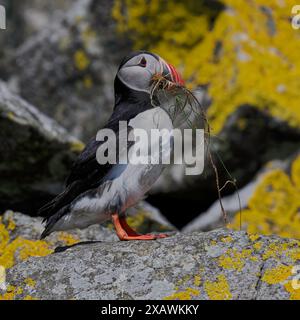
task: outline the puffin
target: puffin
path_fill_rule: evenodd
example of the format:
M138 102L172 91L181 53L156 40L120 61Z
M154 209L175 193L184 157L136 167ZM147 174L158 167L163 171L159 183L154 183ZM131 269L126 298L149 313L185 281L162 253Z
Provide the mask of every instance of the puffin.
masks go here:
M98 140L95 135L88 143L73 165L65 184L65 189L52 200L39 209L37 214L44 217L45 228L41 235L41 240L55 231L64 231L76 228L82 229L94 224L100 224L108 220L112 221L117 235L120 240L153 240L167 237L167 234L139 234L126 223L126 210L142 200L162 173L166 165L161 163L154 163L150 161L146 163L124 163L120 161L100 163L96 152L104 142ZM131 53L122 60L116 74L114 82L115 102L112 114L103 129L111 129L117 136L120 136L120 121L126 124L129 134L140 128L149 132L153 129L165 129L172 130L173 124L171 117L164 107L153 103L151 92L154 76L160 74L166 79L176 85L183 85L184 81L174 66L168 63L158 55L147 51L138 51ZM127 142L129 150L134 143L134 138ZM172 152L172 147L166 152Z

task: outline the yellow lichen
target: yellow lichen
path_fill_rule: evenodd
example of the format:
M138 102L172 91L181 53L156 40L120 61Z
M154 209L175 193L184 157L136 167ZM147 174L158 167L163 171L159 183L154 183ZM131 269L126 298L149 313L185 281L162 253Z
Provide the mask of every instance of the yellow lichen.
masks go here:
M11 231L15 230L16 226L16 225L11 215L8 219L8 221L7 230Z
M89 58L88 57L85 52L86 51L80 50L79 50L75 52L74 57L74 61L75 65L78 70L83 71L89 66L90 62Z
M27 286L34 288L36 284L36 281L29 277L24 280L24 281Z
M0 295L0 300L14 300L16 293L17 288L15 286L9 285L8 286L6 292L4 294Z
M186 288L186 289L175 293L171 295L164 298L166 300L190 300L193 298L191 297L195 297L199 296L200 293L199 290L192 288Z
M196 286L200 286L201 282L201 278L200 275L196 275L194 278L194 285Z
M90 88L92 87L93 83L93 81L91 77L89 76L85 76L83 80L83 81L85 88L89 89Z
M225 269L232 269L238 271L242 271L243 268L245 264L246 258L251 258L252 249L245 249L240 252L238 250L234 249L230 249L226 251L226 253L219 257L218 261L219 265L220 266Z
M140 209L133 215L128 215L126 218L127 222L130 226L132 228L138 232L141 233L145 233L151 231L155 231L153 232L160 231L162 232L166 231L170 231L174 230L173 227L162 224L159 222L151 218L151 214L145 210L144 209ZM115 229L114 228L111 222L107 222L105 226L111 230Z
M289 299L292 300L300 300L300 289L294 289L292 283L292 281L289 281L284 284L285 291L286 290L289 294L290 292L290 296Z
M193 275L186 274L188 275L183 276L177 283L177 286L180 286L184 284L190 280L192 276Z
M255 241L261 236L257 234L250 234L249 236L250 240L254 242Z
M17 287L12 285L8 285L5 293L1 295L0 296L0 300L16 300L22 298L20 299L27 300L37 300L37 298L35 298L29 295L25 295L25 297L22 297L23 292L24 294L24 289L21 287ZM35 281L29 278L27 279L25 279L24 284L33 287L35 286Z
M12 112L8 112L7 115L8 119L13 120L15 119L15 114Z
M294 185L298 190L299 192L300 186L300 156L293 161L291 171L291 178L294 184Z
M1 295L0 296L0 300L13 300L18 296L19 296L23 293L23 289L22 287L18 287L10 285L8 285L8 286L5 293Z
M295 238L300 238L300 211L299 213L300 204L299 189L297 185L299 182L299 169L300 157L297 157L292 164L291 177L280 169L274 169L266 173L261 179L253 193L248 203L248 208L242 211L242 228L247 230L248 233L258 233L267 235L276 234L282 237ZM238 212L231 224L231 227L236 230L240 230L240 220Z
M82 37L85 49L86 48L88 48L91 43L95 40L97 35L96 32L89 27L86 27L82 33Z
M187 274L177 281L175 288L173 288L177 291L171 295L164 298L166 300L189 300L193 298L191 297L196 297L200 295L200 291L199 290L188 285L186 284L191 280L193 284L191 285L194 286L199 287L201 283L201 277L202 276L198 275L193 276L189 274ZM179 288L180 286L184 286L184 288ZM200 270L200 272L202 271L204 270Z
M210 243L211 246L213 246L217 245L217 241L215 240L211 240Z
M299 261L300 259L300 246L297 248L295 248L289 252L289 257L295 262Z
M48 243L44 241L40 240L37 241L24 239L24 238L19 237L14 240L1 249L0 250L0 265L2 265L6 268L11 268L14 264L16 259L18 258L23 261L27 260L30 256L44 256L48 255L54 251L50 248Z
M6 268L4 266L0 265L0 288L3 284L4 286L6 282Z
M67 245L73 245L79 242L79 239L68 233L64 232L60 232L58 235L58 240L63 242Z
M29 295L26 295L23 300L38 300L38 299Z
M259 241L253 244L253 248L256 250L260 250L262 247L262 245L263 243Z
M6 225L2 222L2 217L0 217L0 263L4 268L8 268L12 267L17 260L24 261L32 256L45 256L53 252L53 250L47 242L42 240L30 240L19 237L14 239L10 239L10 231L14 231L15 225L12 214L8 219L8 224Z
M204 288L210 300L228 300L232 299L232 294L231 294L229 285L225 276L226 275L221 274L217 276L217 280L215 281L206 281L204 284Z
M270 258L275 258L280 259L282 255L282 253L289 249L288 248L287 244L284 244L284 248L283 249L283 244L271 243L266 249L263 254L263 257L262 255L263 260L266 260Z
M71 149L71 151L76 152L81 152L84 148L85 147L84 143L82 143L81 141L77 140L74 140L76 141L72 141L70 145Z
M228 236L221 239L221 241L225 243L229 243L233 241L233 240L231 236Z
M269 284L280 284L287 280L288 278L291 274L292 266L280 265L276 267L271 269L267 269L264 274L261 280Z
M134 229L138 229L140 226L144 224L145 220L145 219L149 218L149 215L145 212L140 212L134 216L128 216L127 219L128 224Z

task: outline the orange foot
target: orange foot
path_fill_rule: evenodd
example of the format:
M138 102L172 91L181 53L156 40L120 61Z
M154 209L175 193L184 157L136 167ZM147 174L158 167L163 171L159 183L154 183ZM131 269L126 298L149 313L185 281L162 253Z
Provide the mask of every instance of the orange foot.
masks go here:
M128 225L126 221L125 217L119 217L118 213L113 213L115 214L112 214L112 221L115 227L117 235L121 241L132 240L152 240L169 237L168 236L167 234L149 234L143 235L139 234Z

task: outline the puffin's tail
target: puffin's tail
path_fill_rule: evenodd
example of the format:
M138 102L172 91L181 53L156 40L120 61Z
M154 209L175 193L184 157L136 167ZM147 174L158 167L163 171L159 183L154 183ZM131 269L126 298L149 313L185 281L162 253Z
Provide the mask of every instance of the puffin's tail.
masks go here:
M44 231L41 236L41 239L45 238L49 234L51 233L54 225L63 215L68 212L70 203L82 192L82 187L79 183L75 182L68 186L64 191L42 207L38 210L38 215L44 217L43 222L46 222L46 227Z
M40 237L40 240L42 240L47 236L51 233L50 232L48 228L46 227L44 231L42 233Z
M70 205L67 205L61 209L55 214L49 217L44 218L43 222L46 222L46 225L44 230L41 235L40 239L43 239L51 233L52 233L54 227L58 220L60 220L60 218L69 212Z
M44 222L51 216L58 212L61 208L67 204L72 200L73 196L77 195L77 189L75 184L68 186L64 191L55 197L54 198L39 209L37 214L40 216L45 217L43 221Z

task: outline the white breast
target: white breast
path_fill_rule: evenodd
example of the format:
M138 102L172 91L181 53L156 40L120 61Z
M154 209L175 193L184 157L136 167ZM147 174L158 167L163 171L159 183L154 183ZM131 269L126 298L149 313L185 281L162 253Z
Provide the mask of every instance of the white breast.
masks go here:
M129 121L129 125L134 128L140 128L144 129L148 131L155 128L160 129L167 128L165 129L171 130L173 129L173 125L171 120L169 116L164 109L160 108L161 107L157 107L146 111L139 114L134 118Z
M109 218L110 214L107 210L118 198L122 205L121 211L125 211L129 207L141 200L161 174L165 166L161 164L151 164L149 160L149 164L128 164L120 176L113 180L109 186L97 196L92 199L88 196L78 201L74 206L72 212L63 218L56 227L56 230L63 230L76 227L82 228L95 223L100 223ZM129 125L134 128L145 129L150 135L151 129L167 129L171 132L173 128L172 122L168 114L161 108L157 107L146 111L140 114L130 121ZM170 143L168 149L162 148L164 152L170 152Z

